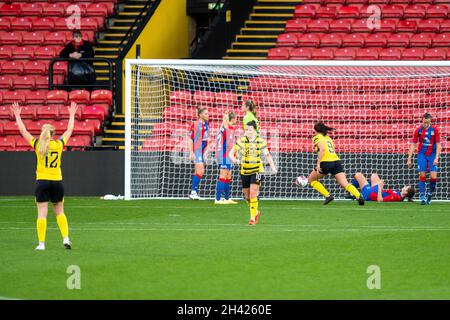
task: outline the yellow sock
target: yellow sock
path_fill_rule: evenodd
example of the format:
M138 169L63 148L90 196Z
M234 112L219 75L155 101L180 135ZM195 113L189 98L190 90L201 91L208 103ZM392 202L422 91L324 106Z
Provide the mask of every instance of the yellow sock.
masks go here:
M345 189L347 191L351 194L358 199L358 197L359 199L361 195L360 193L354 185L350 184L346 186Z
M38 218L37 221L37 230L38 238L39 242L45 242L47 225L47 219L45 218Z
M255 219L256 215L257 215L258 207L258 200L257 198L254 198L250 199L250 211L251 219Z
M311 181L311 186L322 195L325 197L329 197L330 195L330 194L326 188L318 181L313 181L312 183Z
M59 227L61 234L63 238L67 238L69 234L68 223L67 219L64 213L60 214L56 217L57 223Z

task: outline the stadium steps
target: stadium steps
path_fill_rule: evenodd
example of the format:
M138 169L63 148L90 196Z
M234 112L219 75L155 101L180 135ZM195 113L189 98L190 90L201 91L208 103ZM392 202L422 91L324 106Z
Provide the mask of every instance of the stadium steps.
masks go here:
M292 19L295 10L295 6L301 4L302 1L266 0L258 0L257 4L253 7L253 11L246 22L240 33L232 44L231 48L227 50L227 53L224 59L239 59L248 60L253 59L258 60L267 59L268 49L275 46L277 36L285 31L285 25L287 20Z
M115 115L111 123L105 131L102 141L102 145L106 147L112 147L116 148L121 149L120 147L124 147L125 143L125 115Z

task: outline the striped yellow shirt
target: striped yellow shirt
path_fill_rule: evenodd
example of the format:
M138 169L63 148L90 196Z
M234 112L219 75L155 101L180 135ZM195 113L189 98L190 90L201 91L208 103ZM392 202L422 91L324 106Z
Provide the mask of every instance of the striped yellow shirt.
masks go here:
M250 175L264 172L264 167L263 163L261 159L261 154L263 150L267 149L267 145L266 141L262 138L258 136L255 140L251 141L245 136L237 141L234 147L234 149L238 155L241 159L241 168L240 173L243 175Z
M321 162L329 162L336 161L340 160L340 159L336 153L334 147L334 143L333 141L328 135L324 136L323 134L319 133L313 137L314 151L318 154L319 150L318 146L320 142L325 148L324 149L324 154L322 159Z

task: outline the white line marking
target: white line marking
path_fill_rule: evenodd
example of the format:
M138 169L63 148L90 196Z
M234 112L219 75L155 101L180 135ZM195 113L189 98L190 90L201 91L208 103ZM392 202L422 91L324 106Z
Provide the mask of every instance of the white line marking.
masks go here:
M21 299L10 297L0 296L0 300L21 300Z

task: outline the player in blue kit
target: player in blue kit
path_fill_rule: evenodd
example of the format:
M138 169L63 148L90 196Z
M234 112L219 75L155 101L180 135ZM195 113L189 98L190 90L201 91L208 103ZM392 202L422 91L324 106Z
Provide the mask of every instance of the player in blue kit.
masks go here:
M190 131L189 147L190 155L190 160L194 162L195 167L195 171L192 177L192 185L191 192L189 198L193 200L202 200L198 194L198 188L205 171L205 160L207 151L208 141L208 131L209 129L208 118L209 120L207 108L201 108L197 110L198 114L198 120L192 124Z
M441 151L440 135L439 130L435 126L431 125L431 114L425 113L422 120L422 125L415 130L412 142L409 150L407 164L410 169L412 166L412 156L416 148L418 153L417 157L419 176L419 190L421 205L430 204L434 192L436 188L439 158ZM426 192L426 178L427 172L430 172L430 180L428 188L428 192Z
M224 116L222 125L217 138L216 158L219 166L219 178L216 187L216 195L215 204L238 204L230 198L232 169L233 165L229 157L230 152L233 152L233 148L236 138L235 136L236 116L234 112L227 112ZM222 199L222 193L224 197Z

